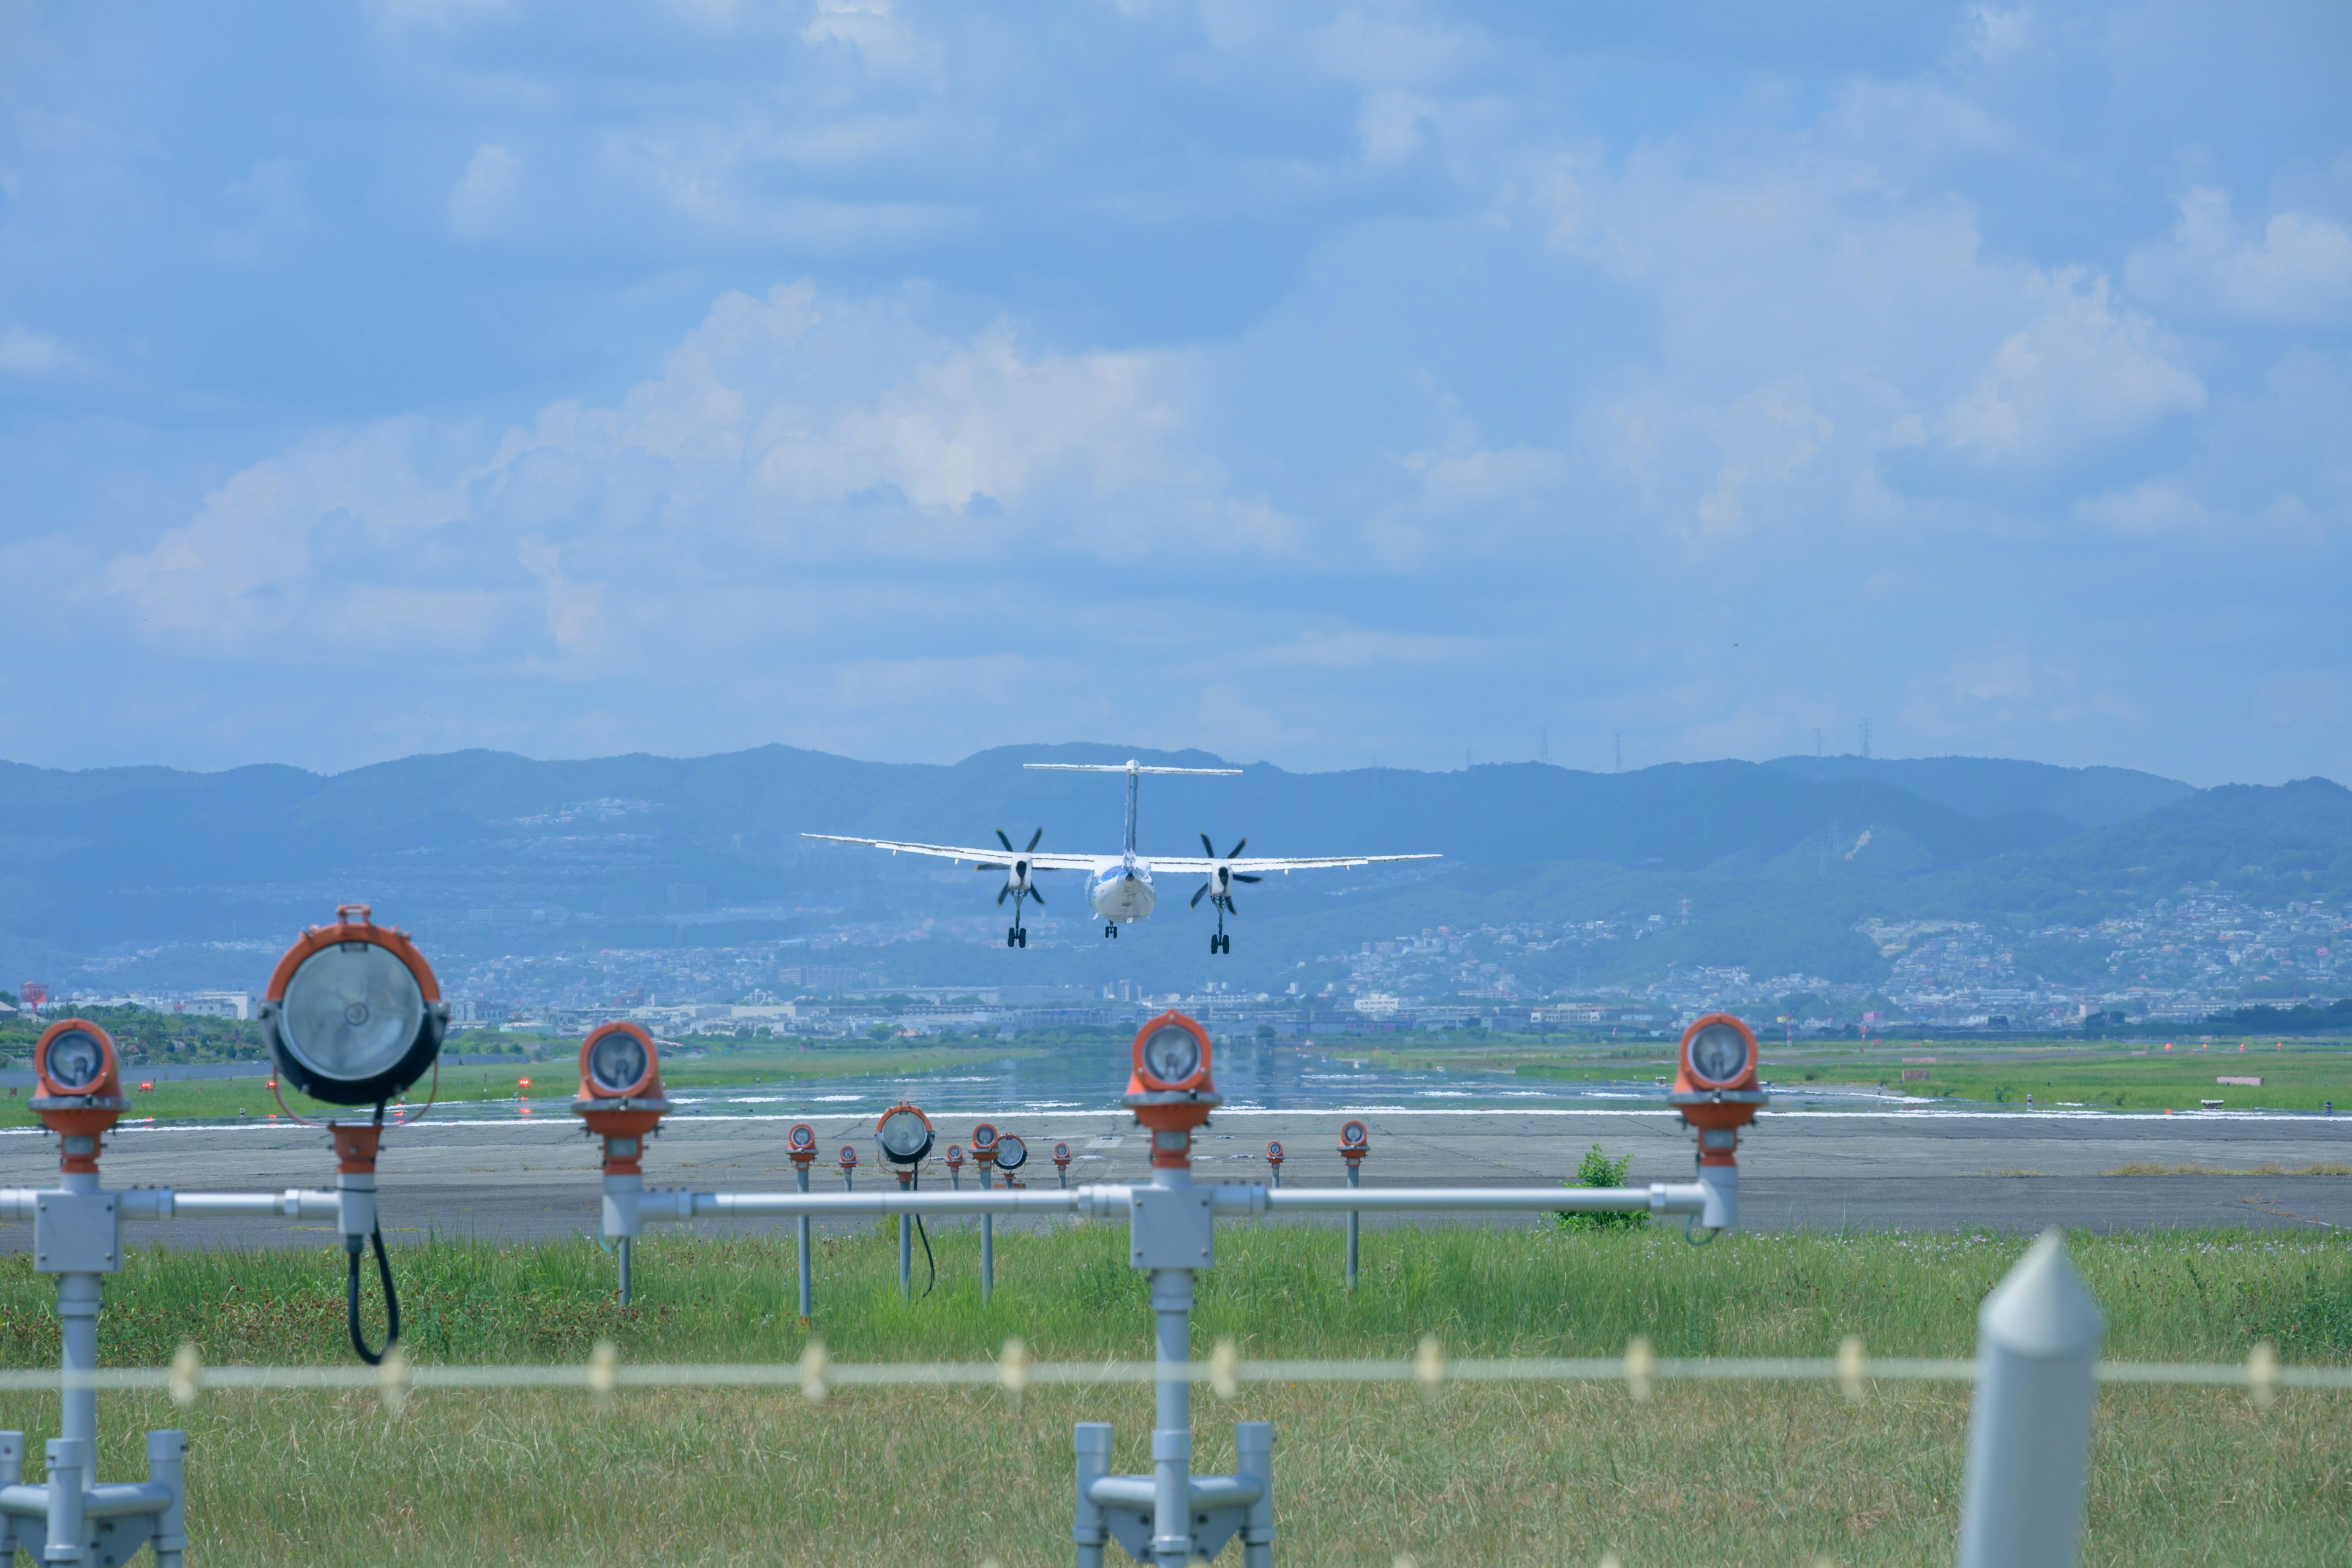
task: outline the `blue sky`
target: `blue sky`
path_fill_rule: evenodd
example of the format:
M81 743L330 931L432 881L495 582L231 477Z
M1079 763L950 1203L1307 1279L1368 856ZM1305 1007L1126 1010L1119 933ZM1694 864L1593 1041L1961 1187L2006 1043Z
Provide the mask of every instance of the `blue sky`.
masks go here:
M1303 768L1531 758L1590 766L1811 751L1966 753L2142 766L2202 783L2352 773L2352 9L2342 5L1268 5L1211 0L921 5L904 0L420 1L195 8L0 0L0 563L15 597L0 753L37 763L351 765L425 749L699 752L778 741L880 758L948 760L1000 742L1098 739L1207 749Z

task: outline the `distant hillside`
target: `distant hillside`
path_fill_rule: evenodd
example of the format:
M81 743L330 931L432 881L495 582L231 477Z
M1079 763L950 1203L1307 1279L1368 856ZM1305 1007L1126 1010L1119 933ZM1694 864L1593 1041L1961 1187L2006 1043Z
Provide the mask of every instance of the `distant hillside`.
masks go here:
M1888 760L1843 755L1823 758L1795 756L1779 758L1768 765L1810 780L1864 780L1892 784L1919 797L1971 816L1988 817L2018 811L2043 811L2081 826L2102 826L2142 816L2197 794L2192 785L2158 775L2111 767L2068 768L2023 761L1957 757Z
M1090 980L1092 958L990 952L992 876L802 839L813 830L975 843L1043 826L1054 849L1115 850L1121 808L1118 779L1023 771L1033 759L1214 764L1212 756L1070 745L997 748L949 766L872 763L780 746L690 760L640 755L552 763L482 751L414 757L329 777L268 765L202 775L153 768L62 772L0 763L0 962L23 974L64 973L135 948L241 941L249 946L143 960L196 985L261 969L270 942L356 899L457 952L713 942L963 917L962 934L903 950L904 960L955 970L943 982L1011 974ZM1141 837L1147 852L1197 853L1201 833L1266 854L1437 851L1442 864L1276 879L1243 897L1233 982L1262 984L1305 958L1432 926L1663 917L1655 939L1577 963L1582 979L1637 979L1675 963L1727 963L1871 981L1887 962L1855 929L1866 918L2088 922L2206 881L2258 900L2352 896L2352 795L2326 781L2200 791L2148 774L1962 758L1906 762L1795 758L1762 765L1724 761L1601 775L1525 763L1434 774L1387 768L1300 775L1260 763L1232 779L1157 778L1145 782ZM1162 914L1116 948L1128 969L1196 968L1207 916L1181 913L1191 883L1163 886ZM1076 880L1047 879L1047 920L1082 920Z

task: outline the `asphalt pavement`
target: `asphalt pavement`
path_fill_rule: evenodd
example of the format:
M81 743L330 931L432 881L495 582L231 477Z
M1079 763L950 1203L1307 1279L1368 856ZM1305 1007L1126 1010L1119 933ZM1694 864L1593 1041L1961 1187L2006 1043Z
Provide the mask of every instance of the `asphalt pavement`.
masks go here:
M2313 1167L2352 1172L2352 1116L2098 1114L1943 1110L1767 1112L1741 1147L1743 1226L1750 1230L1859 1229L2033 1231L2051 1225L2105 1231L2186 1226L2322 1232L2352 1224L2352 1174L2310 1173ZM387 1239L414 1241L436 1235L527 1240L594 1232L599 1212L596 1150L569 1115L539 1113L528 1119L433 1121L388 1132L379 1169ZM1365 1184L1550 1184L1570 1177L1591 1145L1632 1161L1631 1182L1689 1179L1690 1137L1668 1111L1628 1110L1371 1110ZM245 1192L331 1186L334 1168L320 1130L266 1123L122 1127L110 1138L102 1164L108 1185ZM741 1191L789 1191L793 1180L783 1141L789 1117L675 1117L646 1151L647 1186ZM1072 1182L1146 1180L1146 1144L1121 1110L992 1113L978 1109L937 1114L940 1144L969 1141L970 1122L987 1118L1028 1142L1031 1185L1053 1184L1052 1144L1070 1144ZM1265 1181L1268 1141L1284 1143L1286 1185L1339 1185L1338 1112L1222 1111L1196 1144L1197 1179ZM132 1226L132 1242L198 1247L317 1245L332 1236L328 1223L265 1218L192 1219ZM818 1190L840 1190L835 1152L845 1142L858 1147L857 1186L885 1180L868 1121L819 1117ZM0 1133L0 1186L53 1185L56 1140L31 1131ZM697 1222L712 1232L789 1231L790 1221ZM26 1247L30 1226L3 1225L0 1251ZM936 1157L922 1176L927 1186L948 1180ZM1478 1216L1465 1223L1532 1223L1526 1217ZM2203 1173L2117 1173L2132 1167Z

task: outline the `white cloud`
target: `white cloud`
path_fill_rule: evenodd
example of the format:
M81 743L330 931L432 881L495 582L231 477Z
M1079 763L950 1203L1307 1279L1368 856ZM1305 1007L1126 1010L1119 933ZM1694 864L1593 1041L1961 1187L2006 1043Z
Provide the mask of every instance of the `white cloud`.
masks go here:
M1746 522L1748 499L1762 489L1785 484L1811 464L1834 432L1833 424L1811 406L1804 382L1794 377L1779 380L1742 397L1714 422L1724 458L1712 488L1697 502L1696 514L1701 534L1722 535L1738 531Z
M932 52L920 34L898 15L895 0L818 0L800 34L803 41L813 46L843 46L855 49L873 69L890 71L902 70L927 63Z
M2179 220L2167 240L2135 249L2126 267L2126 279L2137 293L2168 304L2225 318L2292 327L2340 326L2352 321L2352 227L2313 212L2289 208L2273 215L2258 235L2243 231L2224 192L2199 186L2180 198Z
M1941 431L1946 443L1987 463L2040 467L2104 449L2138 435L2167 415L2194 412L2204 405L2205 389L2197 376L2171 363L2158 330L2147 318L2112 307L2106 281L2070 268L2036 281L2028 292L2042 305L2037 317L2004 339L1971 387L1945 411Z
M462 238L479 239L499 228L511 215L520 181L521 161L504 145L485 142L474 153L464 174L451 190L446 205L451 229Z
M406 420L323 438L237 473L150 548L114 559L105 584L150 636L211 646L331 644L362 612L369 592L446 593L445 611L415 616L414 637L450 652L494 635L559 661L633 657L628 626L656 611L748 590L742 635L752 635L765 605L793 601L793 574L814 563L864 559L1000 561L1045 549L1061 559L1131 560L1181 543L1188 558L1286 547L1289 520L1222 491L1179 442L1190 393L1181 360L1150 353L1032 353L1003 327L961 341L933 338L904 307L826 295L805 284L723 298L655 375L607 407L558 403L494 443Z
M74 357L52 336L13 326L0 331L0 374L30 379L51 376L74 367Z

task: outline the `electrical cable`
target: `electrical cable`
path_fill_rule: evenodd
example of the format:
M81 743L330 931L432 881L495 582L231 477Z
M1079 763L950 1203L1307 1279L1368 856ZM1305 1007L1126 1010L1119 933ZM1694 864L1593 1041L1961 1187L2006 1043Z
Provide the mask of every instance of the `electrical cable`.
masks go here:
M936 1283L936 1264L923 1224L922 1217L919 1214L913 1216L916 1234L922 1243L927 1263L928 1278L923 1298L927 1299ZM919 1167L914 1173L909 1187L910 1191L919 1188Z
M400 1337L400 1319L396 1294L380 1226L373 1229L371 1237L386 1307L387 1331L382 1350L371 1351L366 1344L361 1317L361 1263L363 1248L353 1244L348 1247L349 1265L347 1296L348 1328L352 1347L363 1363L372 1366L380 1364Z
M385 1300L387 1331L382 1350L371 1352L366 1343L361 1316L361 1260L363 1249L356 1237L346 1238L349 1265L347 1282L347 1322L352 1345L365 1364L379 1365L399 1339L400 1326L397 1297L379 1224L373 1225L370 1239L374 1250L380 1281ZM372 1121L380 1130L385 1123L386 1101L376 1102Z

